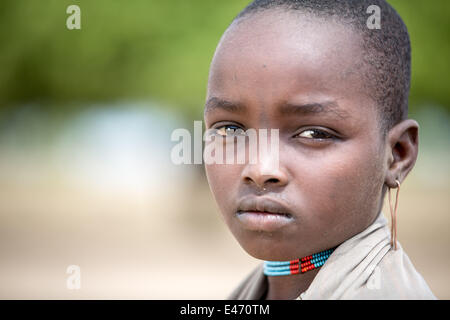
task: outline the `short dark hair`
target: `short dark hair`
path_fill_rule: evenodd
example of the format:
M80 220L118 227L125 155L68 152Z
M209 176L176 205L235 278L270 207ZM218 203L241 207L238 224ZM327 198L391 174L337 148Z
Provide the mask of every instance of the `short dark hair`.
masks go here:
M237 22L252 14L273 9L280 9L288 11L300 11L324 18L331 17L344 24L351 26L354 31L362 37L364 81L370 96L378 105L382 120L381 127L384 135L393 126L408 116L408 100L410 85L411 63L411 52L409 35L405 24L395 10L385 0L254 0L236 16L233 22ZM377 5L380 9L380 29L368 29L367 20L370 15L366 11L370 5Z

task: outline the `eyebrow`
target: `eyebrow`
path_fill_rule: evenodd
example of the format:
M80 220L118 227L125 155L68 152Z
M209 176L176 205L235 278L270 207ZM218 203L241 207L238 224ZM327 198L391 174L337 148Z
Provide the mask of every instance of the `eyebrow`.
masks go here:
M322 113L323 114L333 114L337 116L342 119L351 117L349 112L345 111L346 110L341 109L336 101L327 101L323 102L317 102L301 104L297 104L287 103L281 106L279 110L280 114L285 115L299 115L318 114Z
M244 113L247 109L244 105L215 97L211 97L213 98L208 99L205 105L204 113L206 114L206 113L219 109L230 112L237 113Z
M302 104L288 103L282 104L278 110L279 114L287 116L292 115L326 114L333 114L342 119L349 118L350 114L346 111L340 108L336 101L326 101L324 102L300 103ZM244 113L248 110L245 105L238 103L229 101L215 97L211 97L205 104L204 114L219 109L234 113Z

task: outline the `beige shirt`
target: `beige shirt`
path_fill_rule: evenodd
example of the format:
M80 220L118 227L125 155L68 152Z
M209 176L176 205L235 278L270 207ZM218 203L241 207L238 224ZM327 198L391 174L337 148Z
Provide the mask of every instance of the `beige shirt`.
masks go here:
M386 219L381 211L377 218L368 228L339 245L318 272L308 289L296 299L302 300L313 299L436 299L421 275L417 272L399 243L397 243L397 250L393 250L390 245L390 230ZM258 300L262 298L267 290L268 286L267 276L263 272L263 264L261 263L246 277L230 295L227 299L252 300Z

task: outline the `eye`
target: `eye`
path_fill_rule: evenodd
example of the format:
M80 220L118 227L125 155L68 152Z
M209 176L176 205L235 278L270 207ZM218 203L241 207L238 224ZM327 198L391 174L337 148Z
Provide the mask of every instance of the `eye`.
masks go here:
M223 125L219 127L218 127L216 133L222 136L223 136L227 137L232 136L244 135L245 134L244 130L240 127L236 125Z
M309 139L318 139L320 140L331 139L335 138L335 136L323 130L317 129L311 129L313 128L304 130L298 134L296 136Z

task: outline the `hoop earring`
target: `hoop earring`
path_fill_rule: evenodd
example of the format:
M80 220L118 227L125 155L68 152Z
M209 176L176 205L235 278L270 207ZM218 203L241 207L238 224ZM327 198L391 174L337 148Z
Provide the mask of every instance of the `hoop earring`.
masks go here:
M397 216L398 200L400 189L400 182L396 179L395 181L397 185L397 188L395 204L394 208L393 209L391 198L391 189L389 186L388 190L388 194L390 210L391 218L391 246L395 251L397 248Z

